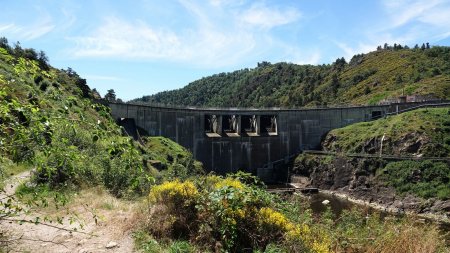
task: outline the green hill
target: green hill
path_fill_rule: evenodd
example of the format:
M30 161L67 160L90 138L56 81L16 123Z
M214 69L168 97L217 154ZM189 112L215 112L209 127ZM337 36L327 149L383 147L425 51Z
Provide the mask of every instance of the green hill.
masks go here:
M191 154L179 145L162 138L145 140L145 144L140 144L127 137L122 136L122 129L111 119L109 108L93 101L100 97L86 85L86 81L70 68L66 70L55 69L48 64L48 59L42 51L38 53L32 49L24 49L19 46L13 48L9 46L6 39L0 38L0 171L2 176L18 169L37 169L33 180L39 184L43 184L53 188L72 186L76 188L84 186L104 185L109 191L118 196L147 193L151 184L156 180L162 180L173 176L186 177L195 172L201 172L201 165L194 161ZM154 168L154 164L164 164L159 168ZM154 148L163 144L165 148ZM168 160L164 157L175 157Z
M426 199L438 198L450 204L450 163L442 159L430 159L433 157L450 158L450 108L429 108L416 110L374 121L358 123L330 131L322 142L322 150L337 153L333 155L300 154L295 161L294 172L305 175L311 178L315 185L323 189L340 189L363 199L372 199L391 204L395 199L399 199L408 194ZM415 157L421 160L405 159L385 159L377 156L367 157L363 155L377 155L381 153L385 156ZM445 205L435 199L429 201L428 206L436 205L433 210L445 211ZM405 208L412 209L422 213L424 206L414 205L409 206L405 204ZM396 195L392 193L391 188L395 191ZM357 154L361 157L352 156Z
M315 66L309 65L298 65L290 63L279 63L273 64L266 62L258 63L258 67L251 69L244 69L228 73L221 73L195 81L180 89L163 92L133 100L130 102L149 103L161 103L171 105L176 105L238 107L294 107L324 105L355 104L375 104L383 99L405 95L417 94L426 95L432 94L435 98L444 99L450 99L450 47L445 47L436 46L428 49L400 49L396 48L380 49L371 53L355 55L348 63L342 58L331 64Z
M322 148L326 151L349 153L379 154L381 147L381 142L383 139L383 155L410 155L432 157L450 157L450 112L448 108L430 108L416 110L374 121L357 123L343 128L331 130L322 143Z

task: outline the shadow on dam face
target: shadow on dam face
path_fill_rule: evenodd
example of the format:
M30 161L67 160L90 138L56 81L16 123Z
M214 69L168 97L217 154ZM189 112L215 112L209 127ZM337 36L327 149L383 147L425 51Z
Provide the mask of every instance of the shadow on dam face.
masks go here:
M291 109L262 109L208 108L182 108L114 103L108 103L111 110L112 117L117 120L122 119L133 119L136 127L142 129L151 136L161 136L169 138L183 146L193 153L195 159L199 160L207 171L213 171L222 174L243 170L260 176L265 180L275 177L275 172L283 170L279 164L288 164L289 161L303 150L315 149L320 146L321 139L328 131L354 123L382 117L399 109L403 109L418 105L411 103L407 105L387 105L331 108Z

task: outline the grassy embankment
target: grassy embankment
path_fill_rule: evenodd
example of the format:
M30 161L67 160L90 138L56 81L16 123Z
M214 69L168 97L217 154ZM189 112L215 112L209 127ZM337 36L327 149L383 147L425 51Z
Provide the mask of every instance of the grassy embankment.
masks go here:
M416 110L374 121L358 123L342 128L333 130L328 133L322 144L322 150L336 152L343 156L347 154L379 154L395 156L434 157L448 158L450 154L450 121L448 108L431 108ZM449 163L442 161L425 160L421 161L406 160L402 161L389 161L381 162L382 167L376 168L375 176L378 181L394 187L399 194L409 193L424 198L431 198L436 197L443 200L450 199L450 172ZM318 159L317 156L302 155L296 159L298 163L307 163L307 160ZM335 160L332 156L319 158L323 164L330 164ZM381 152L381 142L384 134L384 138ZM368 171L373 168L364 168Z

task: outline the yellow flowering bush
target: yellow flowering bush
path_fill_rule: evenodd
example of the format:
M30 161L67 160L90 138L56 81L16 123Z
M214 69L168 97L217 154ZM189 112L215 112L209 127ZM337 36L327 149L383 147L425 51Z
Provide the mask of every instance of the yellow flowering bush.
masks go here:
M173 181L168 181L153 187L149 194L149 201L153 204L151 214L155 215L150 220L160 220L162 221L156 223L148 230L153 231L154 235L172 234L173 237L189 237L192 230L196 230L198 225L195 205L199 196L199 192L193 181L188 181L182 182L178 180ZM161 220L161 216L165 219Z
M259 210L258 216L260 225L267 229L268 227L272 230L276 230L284 232L286 232L290 231L293 227L293 226L282 213L279 212L267 207L264 207Z
M179 200L182 202L189 203L198 196L198 191L196 187L193 182L189 181L181 182L176 180L174 181L169 181L162 183L164 184L158 185L153 187L150 192L149 197L150 202L155 203L167 203L173 200Z
M299 224L295 225L291 224L288 229L286 235L286 239L290 241L301 241L309 248L313 250L313 252L320 253L328 253L331 251L329 250L331 243L331 241L328 236L324 234L317 231L313 232L310 227L306 224Z
M219 180L214 184L214 188L217 189L219 189L225 187L231 187L237 189L243 189L244 187L244 185L237 179L235 179L227 177L227 178Z
M328 244L322 240L323 236L317 236L317 233L313 233L308 225L296 225L281 212L270 207L274 200L265 190L254 186L242 183L238 178L231 176L224 177L213 175L197 179L195 183L191 181L182 182L178 180L166 182L152 188L149 197L150 202L163 208L166 212L165 220L169 219L167 230L176 238L182 237L210 247L216 247L218 241L222 251L235 252L242 248L264 249L268 245L272 243L283 243L290 241L314 252L323 253L328 252Z

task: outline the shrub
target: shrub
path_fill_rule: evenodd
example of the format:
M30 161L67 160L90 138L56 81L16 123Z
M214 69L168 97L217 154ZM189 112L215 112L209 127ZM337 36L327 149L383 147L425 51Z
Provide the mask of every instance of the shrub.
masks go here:
M450 187L450 168L448 164L443 162L435 162L426 160L424 161L406 161L392 162L386 165L384 169L378 173L378 176L396 189L399 193L410 193L425 198L438 197L445 200L450 198L450 191L448 190Z
M161 223L153 222L148 229L155 236L170 235L174 238L182 238L190 240L206 247L230 252L234 252L244 248L251 249L265 249L270 243L278 243L288 240L294 240L305 248L317 249L321 252L328 252L318 249L328 249L328 244L320 243L320 238L316 238L310 231L308 225L298 226L291 222L285 215L273 208L274 198L262 188L242 183L236 176L230 175L225 178L213 175L196 179L196 184L189 180L182 182L178 180L166 182L151 189L149 197L152 207L150 220L165 220L163 224L165 231L161 230Z
M180 207L188 206L195 202L195 200L198 194L198 191L195 185L190 181L181 182L177 180L173 181L165 182L163 184L155 186L151 189L149 196L150 202L155 203L160 203L173 204L173 208L177 209Z
M196 218L196 211L195 207L199 193L193 182L189 181L181 182L177 180L173 181L165 182L163 184L152 187L149 196L150 203L154 204L152 216L157 219L167 217L164 229L167 231L161 230L160 224L153 224L157 227L151 226L150 231L156 232L156 236L161 236L169 234L176 238L183 238L188 239L190 235L190 232L196 230L197 225Z

